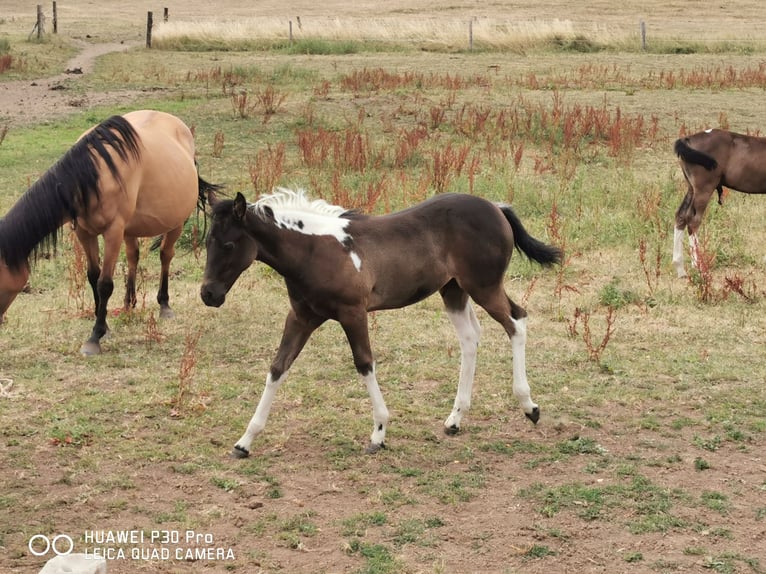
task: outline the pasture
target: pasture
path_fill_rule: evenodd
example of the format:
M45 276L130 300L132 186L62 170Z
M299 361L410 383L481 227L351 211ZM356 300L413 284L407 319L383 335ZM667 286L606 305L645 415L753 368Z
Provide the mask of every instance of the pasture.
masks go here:
M355 371L342 329L329 322L314 334L276 397L268 424L244 460L232 460L228 453L254 411L287 314L287 297L280 276L258 263L243 274L220 309L206 307L198 296L206 256L190 222L177 247L169 285L175 320L160 320L154 297L161 263L143 242L135 311L109 313L110 334L100 356L85 358L77 352L92 326L92 304L81 257L69 228L63 230L59 250L36 260L28 288L9 308L0 339L0 572L37 574L46 559L31 537L70 535L76 551L108 556L110 573L156 572L331 573L766 572L766 334L766 198L731 192L709 208L701 228L701 267L680 280L671 266L674 214L686 190L672 147L677 137L712 126L761 135L766 128L766 47L760 3L743 0L701 10L697 2L646 2L642 13L624 3L502 2L478 5L436 2L374 4L391 28L400 19L425 25L517 21L533 23L504 47L477 44L469 53L461 36L427 45L407 40L298 38L293 46L282 37L244 50L204 49L199 38L181 48L143 48L146 11L162 8L147 4L59 2L59 35L38 43L27 38L35 19L26 3L10 0L0 16L0 41L8 39L11 67L0 75L0 215L69 148L83 130L113 114L149 107L179 115L194 130L201 177L254 200L277 184L304 188L316 198L374 213L395 211L439 192L462 191L511 204L531 234L566 251L563 265L545 270L514 254L505 288L528 312L527 373L541 421L529 423L511 392L511 347L503 330L479 308L482 333L471 409L455 437L441 432L454 398L459 370L460 347L438 296L406 309L374 313L370 320L377 376L391 416L384 451L364 455L370 429L370 400ZM171 20L187 24L261 15L281 23L299 15L304 26L340 12L351 27L365 19L374 3L291 3L290 14L270 0L257 7L232 2L169 4ZM4 86L59 75L81 45L124 41L129 49L100 56L91 72L61 81L61 107L20 123L3 104ZM124 258L116 273L112 310L123 299ZM638 22L647 22L649 50L639 50Z

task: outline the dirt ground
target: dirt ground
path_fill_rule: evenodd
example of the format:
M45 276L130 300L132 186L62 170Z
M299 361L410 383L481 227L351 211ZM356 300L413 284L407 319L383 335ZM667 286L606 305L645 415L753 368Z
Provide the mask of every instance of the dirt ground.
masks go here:
M72 90L67 88L67 84L92 71L95 62L98 57L111 52L127 50L132 46L127 43L115 43L95 44L83 41L76 41L81 50L67 63L65 72L55 76L33 80L24 80L0 82L0 123L9 127L40 122L95 106L124 103L135 100L139 94L133 91L95 92L84 94L74 94Z
M736 572L765 572L766 564L766 522L752 521L753 508L741 506L740 500L762 499L766 460L752 449L705 453L711 467L704 473L689 471L698 452L691 449L692 438L680 430L677 437L664 437L674 454L687 445L688 452L680 452L680 464L647 465L641 469L652 483L699 494L704 491L749 492L748 497L734 498L727 514L718 518L729 534L725 536L700 529L695 535L655 532L636 536L622 526L631 518L623 506L608 518L587 522L569 511L545 518L532 500L517 497L520 490L537 482L552 486L572 481L568 469L549 464L526 470L525 465L534 455L520 454L512 458L489 452L476 453L477 460L484 468L488 481L470 501L452 506L419 504L411 510L413 517L443 516L444 525L434 530L433 546L412 544L402 546L399 558L403 572L489 573L494 572L554 573L693 572L719 571L709 556L727 554L761 559L755 567L736 561ZM376 484L372 476L386 466L386 454L360 461L357 472L345 473L334 470L309 436L305 420L287 431L284 457L278 462L282 496L272 500L261 487L241 487L234 494L178 473L170 463L152 464L126 471L131 482L141 487L119 493L127 502L125 511L113 511L111 492L91 493L86 507L75 504L84 486L61 481L61 471L43 472L43 468L28 473L41 495L40 505L57 509L50 523L67 522L72 533L79 533L113 523L115 515L126 529L152 528L143 515L131 516L130 507L151 505L171 511L181 501L195 499L208 509L223 513L205 529L219 548L232 548L239 557L253 547L261 549L262 559L250 559L248 572L360 572L359 555L344 547L346 537L339 535L338 523L355 512L366 512L360 490L384 490L391 484ZM74 98L61 82L89 73L97 56L129 47L124 44L82 44L82 51L67 64L68 73L38 80L0 83L0 108L3 122L12 127L61 116L87 106L135 101L137 93L92 93ZM588 429L588 435L613 456L657 459L656 436L622 437L626 419L635 416L631 409L613 404L594 409L593 417L603 423L599 429ZM243 526L253 522L254 513L292 516L310 510L313 522L335 526L321 529L297 549L278 539L243 532ZM228 572L226 561L141 562L118 560L109 563L109 574L144 572ZM529 440L556 443L576 435L582 430L564 421L533 427L519 418L497 441ZM30 574L38 572L41 564L21 557L0 565L0 572ZM417 478L387 473L402 492L417 488ZM54 445L41 445L36 461L43 467L54 449ZM528 557L534 547L549 548L552 553L541 560ZM675 405L674 417L693 413L694 405ZM478 429L493 423L472 415L470 424ZM434 423L434 448L439 449L450 439L437 435ZM447 464L459 470L466 462L457 459ZM706 548L703 556L688 552L694 548ZM593 485L602 484L600 475L592 474ZM119 461L104 461L104 465L119 465ZM644 559L629 560L629 553ZM0 505L0 513L11 510Z

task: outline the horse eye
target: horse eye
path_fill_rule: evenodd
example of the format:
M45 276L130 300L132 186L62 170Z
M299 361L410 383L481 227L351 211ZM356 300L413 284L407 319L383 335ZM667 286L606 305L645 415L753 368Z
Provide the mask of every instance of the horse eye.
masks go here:
M231 241L225 243L224 244L223 246L225 250L230 251L234 249L235 245L235 243Z

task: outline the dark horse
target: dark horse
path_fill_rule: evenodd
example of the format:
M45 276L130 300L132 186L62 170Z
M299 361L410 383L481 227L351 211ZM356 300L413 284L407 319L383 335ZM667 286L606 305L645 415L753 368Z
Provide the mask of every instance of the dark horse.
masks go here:
M675 141L674 150L678 157L689 189L675 215L675 226L673 256L673 265L679 277L686 276L683 259L683 231L688 230L693 263L696 265L698 245L696 235L708 204L717 190L719 204L724 187L751 194L766 194L766 138L740 134L724 130L711 129Z
M143 110L112 117L85 132L65 154L26 191L0 222L0 321L17 294L24 288L29 275L29 258L42 246L55 246L60 227L71 221L87 259L87 275L94 295L96 319L90 338L82 345L81 352L86 355L100 354L100 340L107 331L107 304L113 290L113 273L124 240L128 266L125 301L126 308L136 304L135 280L139 254L138 238L160 236L161 281L157 299L161 308L161 316L172 316L168 293L169 266L174 253L174 245L182 232L184 223L196 206L204 210L206 194L218 188L199 178L196 167L194 139L190 130L179 118L163 112ZM99 234L104 238L103 265L99 256Z
M446 433L456 433L470 405L480 327L469 299L473 299L503 326L511 341L513 357L513 391L527 417L536 423L541 415L537 404L532 401L525 368L526 312L504 293L503 278L515 247L544 266L561 261L561 250L531 238L511 208L469 195L440 195L400 212L376 217L350 212L319 200L309 202L303 193L280 190L250 205L240 193L234 200L218 200L211 196L212 222L206 242L207 259L200 297L209 306L220 306L237 278L255 259L266 263L284 277L291 306L277 354L270 367L262 397L245 433L234 447L233 456L247 457L253 439L263 430L277 389L312 333L329 318L340 322L351 348L354 364L371 397L374 424L368 453L383 448L389 414L377 382L368 331L368 311L406 307L439 291L458 336L461 349L461 368L457 393L452 412L444 423Z

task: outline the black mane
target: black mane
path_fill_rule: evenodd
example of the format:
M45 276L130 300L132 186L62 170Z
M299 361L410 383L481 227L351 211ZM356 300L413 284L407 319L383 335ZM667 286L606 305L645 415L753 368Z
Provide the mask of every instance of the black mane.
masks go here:
M59 229L63 223L85 213L91 197L99 197L99 175L98 157L103 160L115 179L122 181L108 148L112 148L122 160L127 161L129 155L136 159L140 156L138 135L130 124L121 116L113 116L95 127L76 143L26 191L0 222L0 258L12 269L17 269L27 262L31 253L36 253L41 247L56 249Z

